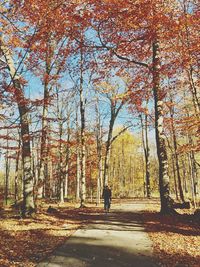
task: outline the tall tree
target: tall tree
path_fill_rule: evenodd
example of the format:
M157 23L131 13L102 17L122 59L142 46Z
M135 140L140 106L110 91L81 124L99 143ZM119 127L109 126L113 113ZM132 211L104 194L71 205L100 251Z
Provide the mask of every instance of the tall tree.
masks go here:
M164 104L165 92L163 86L163 78L166 70L164 58L166 53L171 47L169 40L172 40L177 37L177 2L174 7L169 1L165 3L159 0L155 1L139 1L135 2L125 1L116 1L114 0L110 2L104 1L100 4L96 4L96 8L101 12L102 20L97 22L98 28L98 34L102 47L106 48L111 54L118 58L127 62L128 66L133 65L137 66L135 74L140 66L145 72L150 72L152 79L152 90L154 98L155 121L155 125L157 152L159 163L159 183L160 187L161 213L173 213L174 211L171 202L169 185L168 164L166 144L163 125L164 115ZM170 25L170 31L168 30L167 25Z
M33 179L31 159L31 150L29 126L29 111L28 102L24 95L22 83L15 67L14 62L9 49L4 42L2 35L0 41L0 49L4 56L9 72L13 87L13 93L18 107L20 119L21 129L22 151L23 173L23 215L25 216L32 213L35 209L34 199L33 194Z
M144 152L145 162L146 179L145 183L146 191L146 195L149 199L151 195L150 180L150 150L149 146L148 131L148 119L147 110L144 116L145 116L145 120L143 123L143 118L141 113L140 117L141 121L142 135L142 140Z
M99 90L101 90L103 95L106 97L109 103L109 114L110 118L108 127L108 131L106 144L105 153L104 167L103 182L104 187L105 185L109 183L108 178L109 160L112 141L115 140L120 133L116 136L113 137L113 135L114 125L119 114L126 102L126 98L124 97L119 97L121 96L120 91L120 89L118 85L112 85L112 83L106 82L102 82L104 83L98 85ZM127 127L122 130L123 133ZM123 91L122 95L125 94Z

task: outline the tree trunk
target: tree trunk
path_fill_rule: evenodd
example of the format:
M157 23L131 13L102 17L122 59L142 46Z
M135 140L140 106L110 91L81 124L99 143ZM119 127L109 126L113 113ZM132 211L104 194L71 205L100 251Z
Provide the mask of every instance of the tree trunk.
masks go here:
M0 48L6 60L12 82L15 89L14 94L18 107L20 118L21 131L22 149L23 178L23 216L31 215L35 209L34 199L33 194L34 190L33 185L33 178L31 160L31 146L30 142L29 123L28 113L29 111L28 107L28 103L24 95L20 82L20 77L17 75L13 60L11 56L8 48L4 45L2 37L0 40Z
M98 163L98 167L97 184L97 188L96 203L99 204L100 204L102 187L102 152L102 137L101 122L99 110L99 103L97 98L97 102L95 106L96 114L96 141L97 149Z
M187 176L187 172L186 169L187 167L185 165L186 160L185 162L183 156L182 158L182 162L183 176L183 185L184 185L183 189L185 193L188 193Z
M104 166L104 175L103 186L108 185L108 174L109 162L110 154L111 144L113 129L114 126L115 116L113 112L113 108L111 105L111 117L109 125L109 129L106 145L105 157Z
M32 172L31 155L30 135L29 130L28 109L26 106L19 104L19 109L21 125L21 132L22 148L22 152L23 172L23 197L24 201L23 214L25 216L29 215L35 210L34 197L34 190L33 186L34 184L34 180Z
M191 154L188 154L189 165L190 175L190 176L191 192L193 200L193 204L196 209L196 200L195 187L194 174L193 170L192 161Z
M177 201L179 199L178 192L177 184L176 177L176 172L175 167L174 156L172 153L172 166L173 170L174 182L175 192Z
M160 87L160 68L159 49L159 45L158 41L154 41L153 46L153 90L155 105L155 130L156 136L157 154L159 162L159 185L161 204L161 214L168 214L175 212L172 206L170 195L169 181L168 168L168 162L165 137L163 126L164 115L163 112L163 97L164 99L163 93Z
M150 182L150 152L148 140L148 121L147 114L145 114L145 125L143 124L142 113L140 117L141 118L142 136L142 142L144 151L145 161L145 180L146 194L147 198L149 198L151 197Z
M18 179L19 175L18 170L19 172L19 167L20 151L21 144L20 135L19 137L19 141L18 150L16 154L15 170L15 180L14 178L15 188L14 186L15 190L14 192L15 198L15 204L17 204L19 198L18 191Z
M70 140L70 116L68 112L67 117L68 115L67 124L67 137L66 154L65 165L65 169L64 174L65 172L64 187L64 197L67 198L68 196L68 184L69 170L69 166L70 150L69 144Z
M76 149L76 201L79 202L80 200L80 176L81 178L80 171L81 167L80 166L80 140L79 135L78 118L78 113L76 113L76 140L77 144Z
M46 144L47 148L46 146L47 151L45 165L44 164L45 169L44 167L45 172L44 185L44 194L45 198L46 198L50 199L51 191L51 172L50 159L51 161L50 155L50 151L51 139L50 135L51 135L50 125L48 125L48 128Z
M10 166L10 161L8 155L9 157L8 153L8 149L9 143L7 138L7 148L5 160L5 165L6 169L5 174L5 204L8 205L9 188L9 182ZM7 130L7 134L8 136L8 132Z
M114 140L128 128L123 129L118 135L113 138L112 139L114 124L116 119L120 111L125 103L126 102L122 100L118 107L117 108L117 103L115 99L115 95L112 95L109 99L111 104L110 105L110 112L111 110L110 118L108 134L106 145L105 155L104 168L104 172L103 183L104 187L107 183L108 185L108 175L109 163L110 155L111 145L113 141Z
M79 149L77 149L77 153L76 164L76 201L78 202L80 199L80 153Z
M69 169L69 133L68 135L68 142L66 150L66 154L65 167L64 174L65 172L64 181L64 197L67 198L68 196L68 185Z
M37 198L41 198L44 197L44 185L47 179L47 174L48 176L47 169L48 171L47 152L47 143L48 127L48 123L47 118L48 114L48 110L49 92L48 85L45 81L44 90L44 102L43 106L42 123L42 131L40 157L40 165L39 178L37 188L38 186Z
M184 202L184 196L183 191L181 178L179 164L178 154L177 150L177 146L176 133L174 123L174 111L172 106L170 109L171 124L172 132L173 144L174 148L174 152L176 168L177 175L178 181L178 185L180 197L181 201ZM172 102L172 99L171 100Z
M145 161L146 163L145 167L146 175L146 183L147 197L149 198L151 197L150 180L150 151L149 147L148 132L148 118L146 113L145 116L145 133L146 149Z
M62 203L64 203L64 180L65 182L64 176L64 172L63 155L63 146L62 142L63 130L63 124L61 112L59 106L59 93L57 89L57 117L59 121L59 152L58 150L59 156L59 164L58 162L59 168L59 201Z
M83 51L81 46L81 50L80 69L80 86L79 90L80 98L80 107L81 125L81 178L81 194L80 198L81 201L80 206L83 207L86 199L86 153L85 134L85 100L83 94Z

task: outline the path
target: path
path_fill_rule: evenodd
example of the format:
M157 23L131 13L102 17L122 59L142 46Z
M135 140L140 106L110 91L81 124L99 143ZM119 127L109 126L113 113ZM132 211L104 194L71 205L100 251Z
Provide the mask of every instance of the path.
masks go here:
M152 244L140 221L140 217L138 211L143 209L144 205L142 204L123 204L121 205L114 205L113 209L108 215L100 214L93 214L89 215L89 223L80 229L76 231L76 233L67 240L66 243L54 251L53 255L44 261L37 265L37 267L154 267L158 266L153 262L152 251Z

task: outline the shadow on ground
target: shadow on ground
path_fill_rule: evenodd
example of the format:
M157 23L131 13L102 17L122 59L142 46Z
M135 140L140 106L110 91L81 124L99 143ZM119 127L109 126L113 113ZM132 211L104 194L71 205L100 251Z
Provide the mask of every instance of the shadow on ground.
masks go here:
M63 220L64 219L81 222L84 223L91 224L91 227L98 229L98 225L102 223L102 222L106 222L106 228L112 230L116 225L116 230L121 231L128 230L126 231L132 230L134 225L134 231L136 231L135 227L138 227L138 221L147 229L146 230L158 232L166 231L170 233L178 233L184 235L189 235L194 236L199 235L200 231L199 222L195 220L192 215L168 215L170 216L162 215L157 212L152 212L144 210L142 211L124 211L122 210L112 211L106 215L102 209L103 208L96 208L70 209L60 208L58 212L53 215ZM123 226L123 229L120 229L120 226Z
M46 262L40 264L39 267L43 267L45 266L52 267L50 266L59 267L95 267L153 267L158 266L153 262L152 258L145 255L145 251L140 251L139 255L137 250L133 253L132 249L130 252L119 247L115 247L115 244L107 246L102 244L101 240L97 238L90 238L92 239L76 237L71 237L69 241L64 245L58 249L56 251L53 256L48 259L48 263Z
M90 238L82 236L75 236L70 238L70 241L56 251L51 261L56 264L51 266L63 266L70 267L74 266L93 267L91 266L100 267L119 267L128 266L137 267L148 266L148 267L161 265L162 266L179 266L183 267L190 266L198 267L190 262L197 262L197 258L192 256L185 250L183 254L177 253L175 252L171 254L163 250L160 259L148 255L146 248L139 247L137 251L137 243L135 248L131 250L131 243L138 241L128 239L126 248L125 248L119 244L116 244L120 237L120 231L123 236L127 231L127 236L132 232L140 234L144 226L147 232L169 233L173 234L177 233L183 236L189 236L194 237L199 235L200 231L199 225L197 221L195 221L191 215L182 215L164 216L155 212L143 211L139 211L139 209L134 209L134 205L132 205L133 211L129 208L124 210L119 208L110 212L109 214L105 214L100 208L89 208L72 210L60 209L55 215L62 219L69 219L83 222L82 228L83 232L86 224L87 225L87 229L98 233L98 230L102 231L112 231L112 235L116 233L119 238L114 240L114 243L110 242L107 245L97 233L96 237ZM176 263L170 265L158 263L162 257L167 263L167 259L174 258ZM72 265L73 260L76 260L76 264ZM48 266L46 265L42 265L38 267Z

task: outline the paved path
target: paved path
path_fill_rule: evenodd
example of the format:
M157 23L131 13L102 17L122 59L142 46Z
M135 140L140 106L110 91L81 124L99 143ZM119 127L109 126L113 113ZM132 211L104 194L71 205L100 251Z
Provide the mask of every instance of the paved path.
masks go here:
M120 205L114 205L114 209L108 215L96 214L91 214L88 219L89 223L76 231L76 233L67 240L66 243L54 251L53 255L44 261L37 265L37 267L115 267L154 267L158 266L153 262L152 251L152 244L140 221L140 216L137 211L142 210L143 205L125 204Z

